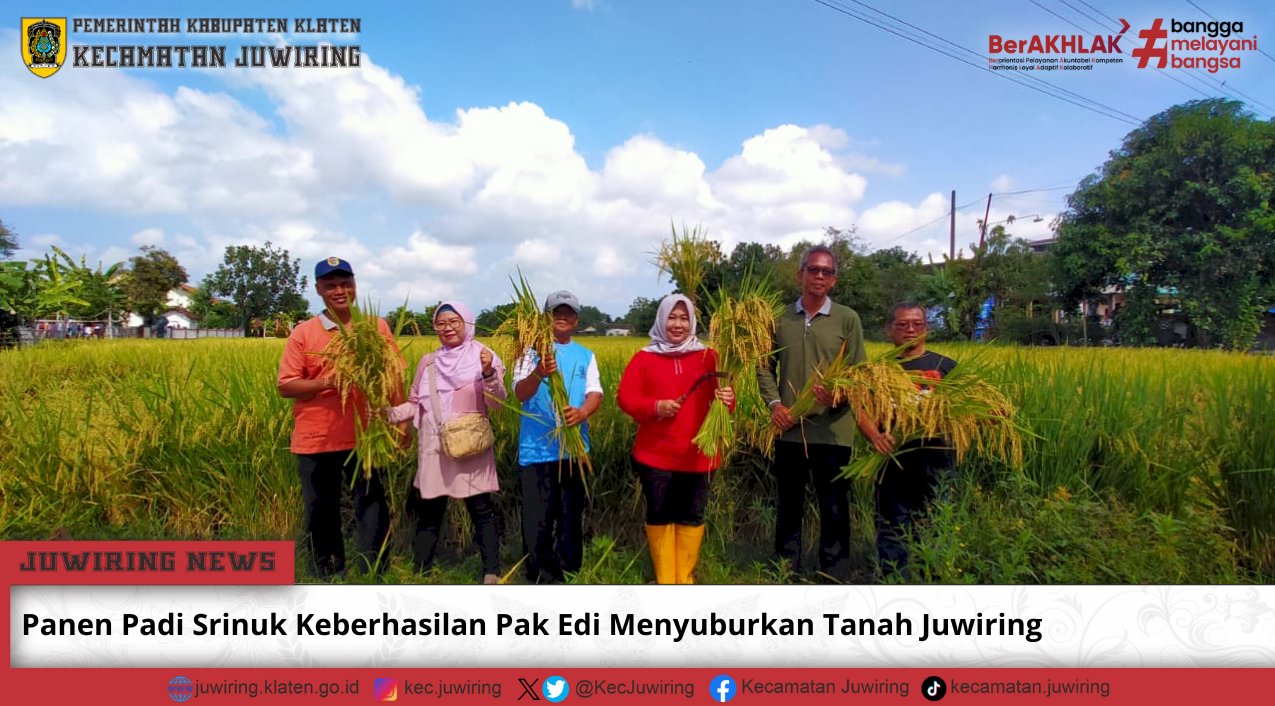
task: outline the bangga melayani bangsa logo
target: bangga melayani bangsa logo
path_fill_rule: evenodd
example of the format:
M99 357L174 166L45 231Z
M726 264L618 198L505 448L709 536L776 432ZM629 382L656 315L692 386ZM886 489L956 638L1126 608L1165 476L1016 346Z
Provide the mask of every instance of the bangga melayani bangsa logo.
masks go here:
M31 72L40 77L46 78L57 72L65 61L67 53L67 18L22 18L22 39L21 46L24 63Z

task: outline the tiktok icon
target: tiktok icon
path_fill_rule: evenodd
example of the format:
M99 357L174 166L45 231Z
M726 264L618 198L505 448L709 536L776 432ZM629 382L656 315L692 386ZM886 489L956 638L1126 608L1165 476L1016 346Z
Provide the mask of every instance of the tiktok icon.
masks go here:
M943 699L947 692L947 687L943 679L937 676L930 676L923 680L922 685L922 695L926 700L935 702Z

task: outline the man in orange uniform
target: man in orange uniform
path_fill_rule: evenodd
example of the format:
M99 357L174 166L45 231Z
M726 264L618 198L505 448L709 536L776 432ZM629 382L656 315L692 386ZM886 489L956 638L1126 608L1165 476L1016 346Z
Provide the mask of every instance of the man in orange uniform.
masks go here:
M315 266L315 287L327 310L295 327L288 339L281 360L277 383L280 396L293 400L294 424L290 449L297 457L305 509L305 523L315 574L321 578L345 571L345 554L341 518L342 487L353 487L358 561L363 570L372 570L388 531L389 513L380 470L374 471L368 479L361 474L355 453L355 416L364 405L357 391L343 405L325 359L317 354L324 350L338 325L348 325L356 295L353 269L347 261L331 256ZM391 332L383 319L378 327L397 352Z

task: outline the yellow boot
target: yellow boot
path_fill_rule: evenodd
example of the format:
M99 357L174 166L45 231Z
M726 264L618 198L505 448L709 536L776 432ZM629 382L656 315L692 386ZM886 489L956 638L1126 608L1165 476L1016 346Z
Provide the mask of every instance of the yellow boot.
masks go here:
M694 584L693 572L698 562L702 541L705 533L705 525L694 526L680 525L674 525L676 541L675 547L676 573L676 583L681 584Z
M674 525L646 525L646 530L656 577L657 583L662 584L672 584L676 582L677 566L675 554L675 542Z

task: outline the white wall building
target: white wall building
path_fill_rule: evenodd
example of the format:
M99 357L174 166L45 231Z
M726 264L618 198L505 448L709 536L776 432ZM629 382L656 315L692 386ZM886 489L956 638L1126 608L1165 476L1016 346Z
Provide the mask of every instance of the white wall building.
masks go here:
M197 290L189 284L184 284L169 291L167 297L167 309L159 314L168 319L168 327L173 328L198 328L198 319L190 310L193 293ZM135 313L130 313L125 325L129 327L141 327L144 323L143 318Z

